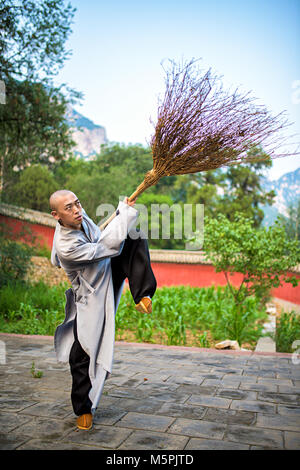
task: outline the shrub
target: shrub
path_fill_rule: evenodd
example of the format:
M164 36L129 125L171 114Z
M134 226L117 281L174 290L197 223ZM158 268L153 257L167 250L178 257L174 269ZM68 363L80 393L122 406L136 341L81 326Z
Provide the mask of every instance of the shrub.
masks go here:
M276 351L279 352L285 352L290 353L294 352L292 348L292 345L295 340L300 340L300 315L298 315L293 311L290 313L282 313L277 320L276 325L276 335L275 333Z

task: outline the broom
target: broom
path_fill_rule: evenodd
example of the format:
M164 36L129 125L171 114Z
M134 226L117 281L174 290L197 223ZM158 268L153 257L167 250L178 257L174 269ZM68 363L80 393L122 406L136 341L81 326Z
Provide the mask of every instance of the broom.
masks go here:
M250 92L243 94L236 89L233 93L224 90L220 77L213 75L210 69L204 73L196 68L196 59L185 64L179 65L172 61L170 70L166 70L166 86L163 99L158 109L157 123L150 144L153 156L153 168L146 173L143 181L129 198L131 202L148 188L154 185L164 176L179 175L200 172L234 164L275 158L273 149L278 145L274 138L274 134L288 125L287 121L282 119L283 112L272 118L265 107L253 104L254 99L249 96ZM274 148L261 153L261 158L248 156L247 152L255 146L264 144L265 149L269 146L271 142ZM116 215L114 212L100 227L102 231ZM275 157L284 156L291 154L282 154Z

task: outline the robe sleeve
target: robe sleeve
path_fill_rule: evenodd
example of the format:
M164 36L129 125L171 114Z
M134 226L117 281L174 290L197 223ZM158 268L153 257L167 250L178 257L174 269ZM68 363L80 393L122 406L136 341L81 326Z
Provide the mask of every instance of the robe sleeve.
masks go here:
M124 241L128 233L136 221L139 213L136 209L120 201L117 209L118 214L106 227L100 234L99 240L95 243L85 242L82 238L73 239L71 245L59 247L59 257L66 260L69 263L75 264L78 263L92 263L107 257L111 257L119 255L122 249Z

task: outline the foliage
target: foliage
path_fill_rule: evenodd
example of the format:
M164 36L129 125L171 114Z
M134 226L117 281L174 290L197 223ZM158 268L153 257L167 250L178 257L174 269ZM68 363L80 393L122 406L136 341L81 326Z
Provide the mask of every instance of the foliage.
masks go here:
M36 2L25 0L20 3L14 0L0 0L0 14L1 30L5 33L0 35L0 79L4 81L6 90L6 104L0 107L0 124L2 138L0 142L0 193L15 182L15 172L25 168L30 164L41 162L51 165L51 161L59 160L68 155L74 143L64 117L66 112L68 102L80 98L81 94L62 85L58 87L53 85L53 78L70 54L65 48L65 43L71 31L71 24L75 11L70 4L65 6L63 0L40 0Z
M210 343L207 334L208 330L214 340L231 339L238 339L240 343L257 341L261 334L263 322L267 316L264 309L260 307L259 300L254 297L246 299L247 313L244 317L239 317L228 287L219 287L200 288L185 286L177 286L175 287L164 287L157 289L153 301L153 313L142 317L135 311L129 289L123 294L116 316L116 332L121 338L123 333L129 330L135 333L137 341L152 342L158 342L158 338L163 344L186 344L188 330L195 336L195 344L201 347L208 347Z
M277 220L273 226L266 228L255 229L253 220L246 218L241 214L236 214L234 222L230 222L222 213L214 219L205 218L204 248L206 257L212 262L217 273L223 271L236 308L237 314L243 318L247 315L246 298L252 295L260 297L262 305L269 294L272 287L277 287L286 282L291 283L297 287L298 281L295 276L288 277L287 271L298 264L300 260L300 250L297 242L288 240L286 236L284 227ZM242 273L242 280L238 289L234 288L228 277L234 273Z
M283 313L277 318L275 339L276 345L276 352L282 352L293 353L294 351L292 347L294 340L300 340L300 315L293 311L289 313Z
M191 337L194 345L201 347L207 347L212 346L211 341L223 340L224 338L235 339L237 329L241 341L254 344L261 334L262 324L266 317L265 310L260 308L258 298L248 298L246 302L248 315L234 323L237 317L229 287L216 287L200 288L184 286L158 288L153 299L153 313L149 315L143 315L136 311L130 291L126 290L121 298L116 317L116 332L117 340L130 332L134 341L149 342L172 345L182 345L191 343ZM0 331L28 334L40 334L53 335L56 327L64 321L65 291L67 286L63 284L58 286L47 287L43 282L35 283L16 283L5 286L0 289Z
M9 232L7 228L0 224L0 286L6 286L9 282L17 280L23 280L30 266L30 260L33 253L32 247L26 244L8 238L7 233Z
M287 235L289 239L296 239L300 243L300 198L289 205L287 211L287 216L281 214L277 217L282 221L282 223L285 227Z
M29 0L24 0L20 3L14 0L1 0L0 5L1 17L1 29L6 32L0 36L0 52L2 73L6 76L16 75L37 81L57 74L57 73L71 52L65 50L65 43L70 33L70 26L74 15L75 9L69 4L65 6L63 0L40 0L33 2Z
M38 370L36 370L34 360L32 363L31 369L30 371L33 378L41 378L43 376L43 372Z
M140 211L139 219L141 228L148 236L148 240L149 248L154 249L184 249L184 243L182 238L175 238L175 221L174 210L171 210L173 203L171 197L165 194L159 194L148 191L145 192L139 197L135 207ZM180 217L182 228L184 223L183 212L181 210Z
M27 168L23 171L20 174L19 180L6 191L5 198L9 202L23 207L45 212L49 212L49 195L56 191L59 187L52 174L47 167L40 164L36 164Z
M243 164L230 166L224 175L223 186L223 194L217 204L217 210L226 216L233 223L236 212L241 212L245 217L253 219L254 227L258 228L261 224L264 218L264 212L258 205L272 205L276 195L273 190L268 192L262 189L261 182L262 172L267 168L272 167L272 161L268 155L259 147L255 147L247 152L248 158L264 158L264 160L253 163Z

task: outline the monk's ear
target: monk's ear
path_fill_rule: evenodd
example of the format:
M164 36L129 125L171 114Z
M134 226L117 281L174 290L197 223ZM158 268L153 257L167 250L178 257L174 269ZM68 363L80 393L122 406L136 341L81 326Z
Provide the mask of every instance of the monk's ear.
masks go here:
M57 211L53 210L52 209L51 214L57 221L59 218L59 217L57 213Z

